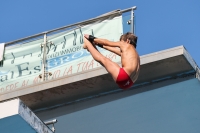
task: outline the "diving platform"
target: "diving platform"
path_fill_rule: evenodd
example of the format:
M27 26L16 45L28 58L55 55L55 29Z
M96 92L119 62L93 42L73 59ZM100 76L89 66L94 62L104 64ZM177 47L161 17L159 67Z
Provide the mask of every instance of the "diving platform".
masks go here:
M27 106L33 110L38 110L42 108L52 108L60 105L74 102L78 101L87 97L100 96L107 93L117 91L124 91L120 89L115 83L112 78L105 69L104 67L100 67L78 73L67 76L64 76L56 79L45 81L40 83L15 90L11 92L0 94L0 101L7 100L13 98L20 98ZM187 73L195 74L198 67L189 54L186 49L182 46L176 47L160 51L145 55L140 56L141 64L141 68L139 77L135 84L133 85L132 89L137 86L140 85L155 82L157 82L166 78L176 78L176 76Z

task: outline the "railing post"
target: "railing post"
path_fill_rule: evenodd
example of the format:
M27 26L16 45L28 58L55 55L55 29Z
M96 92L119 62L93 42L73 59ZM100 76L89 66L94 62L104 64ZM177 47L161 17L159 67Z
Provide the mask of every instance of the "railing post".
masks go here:
M200 82L200 68L199 70L198 66L196 66L196 77Z
M132 8L131 11L131 27L130 31L131 33L135 33L134 22L134 8Z
M47 35L45 32L44 37L44 41L42 45L44 46L42 46L43 48L43 53L42 66L42 81L45 81L46 79L46 51L47 39Z

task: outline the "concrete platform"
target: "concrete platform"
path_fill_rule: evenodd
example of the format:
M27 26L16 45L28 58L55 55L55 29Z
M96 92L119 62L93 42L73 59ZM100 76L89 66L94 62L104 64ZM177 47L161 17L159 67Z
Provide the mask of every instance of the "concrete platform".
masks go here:
M33 86L29 86L0 96L0 101L1 101L15 97L19 97L27 106L34 110L42 108L49 107L69 102L72 102L76 100L111 91L117 90L119 89L111 77L103 67L99 68L69 76L47 81ZM178 74L192 71L195 72L195 63L191 57L183 46L179 46L174 48L173 48L153 53L141 56L141 69L139 77L135 85L140 84L146 82L152 82L161 78L170 77L174 77Z
M3 133L43 133L53 133L35 114L19 99L13 99L8 101L2 102L0 104L0 132Z

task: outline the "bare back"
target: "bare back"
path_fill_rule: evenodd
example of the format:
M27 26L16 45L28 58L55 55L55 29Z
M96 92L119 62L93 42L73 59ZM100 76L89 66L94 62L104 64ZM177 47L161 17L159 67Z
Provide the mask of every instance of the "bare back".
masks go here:
M138 54L136 50L133 45L130 44L126 42L122 41L121 41L117 43L120 43L121 55L121 61L123 69L125 70L132 80L134 83L137 79L139 74L140 66L140 59Z
M138 54L135 48L130 42L129 40L125 41L121 41L115 42L109 41L105 39L95 38L94 41L96 44L100 44L104 46L102 47L108 50L113 51L115 51L115 53L121 56L121 61L122 67L129 76L134 83L137 79L139 74L140 66L140 59ZM112 73L113 79L116 80L118 75L116 75L116 72L108 72ZM116 52L116 49L114 50L110 47L116 47L120 48L120 51L118 52ZM106 47L107 45L108 47L108 48ZM108 67L110 67L109 65Z

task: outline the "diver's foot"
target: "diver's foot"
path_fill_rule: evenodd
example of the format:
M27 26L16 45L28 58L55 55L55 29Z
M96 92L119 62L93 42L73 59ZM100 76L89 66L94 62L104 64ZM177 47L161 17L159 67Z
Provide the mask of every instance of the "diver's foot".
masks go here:
M87 49L87 46L85 42L83 45L84 50L85 49Z

